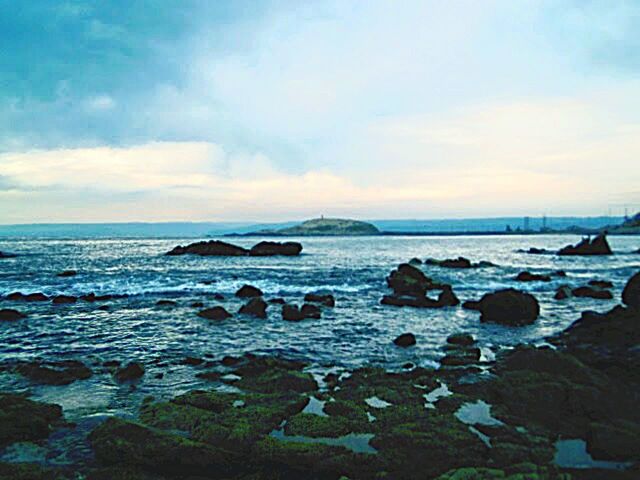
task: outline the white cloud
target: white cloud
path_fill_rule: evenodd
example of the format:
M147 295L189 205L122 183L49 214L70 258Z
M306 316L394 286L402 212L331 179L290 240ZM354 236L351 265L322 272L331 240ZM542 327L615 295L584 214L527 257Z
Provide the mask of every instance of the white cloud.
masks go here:
M85 109L90 112L101 112L111 110L115 108L117 104L115 100L111 96L104 94L92 97L88 99L84 102Z

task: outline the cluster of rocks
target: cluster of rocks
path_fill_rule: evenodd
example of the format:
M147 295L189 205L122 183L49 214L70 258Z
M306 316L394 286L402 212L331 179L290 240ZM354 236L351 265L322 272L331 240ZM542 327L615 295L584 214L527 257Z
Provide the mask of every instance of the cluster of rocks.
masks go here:
M440 361L441 366L446 367L458 367L476 364L480 361L481 356L481 352L474 337L470 334L466 333L457 333L449 336L446 341L445 350L445 356Z
M462 269L476 268L493 267L497 265L487 261L483 261L476 263L471 262L471 260L461 256L454 259L447 259L441 260L430 258L424 261L425 265L438 266L443 268Z
M300 306L293 304L286 303L285 299L277 298L272 299L267 302L262 298L264 294L261 290L256 287L249 285L243 285L234 295L239 298L248 299L248 301L239 308L238 314L251 316L263 319L267 318L267 311L269 304L277 304L281 305L281 315L283 320L290 321L299 321L310 318L317 319L321 318L322 311L320 306L327 307L335 307L335 299L333 295L329 294L307 293L304 298L304 304ZM216 321L225 320L232 317L231 313L221 306L216 306L202 310L198 314L200 317Z
M89 294L79 296L65 295L56 295L51 297L40 292L28 294L24 294L20 292L15 292L8 294L5 298L6 300L18 302L43 302L50 301L54 304L72 304L80 300L91 303L111 300L114 297L111 295L97 295L93 292Z
M405 306L420 308L439 308L459 305L460 302L454 293L450 285L438 283L428 277L419 269L407 263L399 265L397 269L393 270L387 278L387 286L393 290L393 294L384 296L380 304L404 307ZM438 297L435 300L427 296L427 292L433 290L439 291Z
M571 297L586 298L590 298L604 300L609 300L613 299L613 295L610 289L614 287L611 282L602 280L590 280L587 285L580 286L573 288L567 285L562 285L557 288L554 297L557 300L563 300Z
M300 254L303 248L301 244L297 242L282 242L262 241L255 245L250 249L245 248L225 242L216 240L210 240L193 243L186 246L178 246L174 248L165 255L173 256L189 254L204 256L296 256Z

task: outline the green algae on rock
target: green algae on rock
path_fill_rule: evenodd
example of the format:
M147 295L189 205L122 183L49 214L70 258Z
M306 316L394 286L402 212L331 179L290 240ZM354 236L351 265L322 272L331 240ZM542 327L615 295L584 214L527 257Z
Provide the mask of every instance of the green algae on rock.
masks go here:
M0 393L0 447L19 441L33 441L47 438L51 432L54 425L62 421L62 408L58 405L43 403L30 400L23 396L10 393Z

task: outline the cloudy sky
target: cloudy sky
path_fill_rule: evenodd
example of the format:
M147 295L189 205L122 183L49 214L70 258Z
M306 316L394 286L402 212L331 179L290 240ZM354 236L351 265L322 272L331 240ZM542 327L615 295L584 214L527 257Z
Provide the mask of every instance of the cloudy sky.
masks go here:
M516 215L596 215L640 205L640 3L636 1L493 0L413 1L256 1L160 0L62 1L0 1L0 223L100 221L237 220L266 221L305 218L321 214L367 218L429 218Z

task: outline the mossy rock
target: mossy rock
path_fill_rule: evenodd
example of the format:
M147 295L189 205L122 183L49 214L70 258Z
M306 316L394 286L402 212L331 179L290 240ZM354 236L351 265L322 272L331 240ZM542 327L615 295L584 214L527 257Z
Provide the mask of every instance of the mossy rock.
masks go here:
M245 373L240 380L233 384L238 388L248 391L273 394L276 393L288 393L293 392L302 393L316 391L319 387L311 374L293 370L275 369L267 369L269 370L254 374Z
M313 437L341 437L354 431L347 418L339 416L321 416L314 414L300 413L288 419L284 430L287 435Z
M24 463L14 463L0 462L0 480L70 480L76 477L61 471L53 469L45 468L39 465Z
M531 464L523 464L514 466L510 471L491 468L477 467L466 467L449 471L439 477L435 480L571 480L571 475L564 473L560 473L554 469L549 469L546 467L541 467Z
M89 438L99 464L107 466L116 466L124 468L137 468L170 476L182 475L184 477L201 474L205 475L209 472L231 473L239 462L239 458L225 450L184 438L178 435L159 431L137 423L111 417L92 431Z
M62 408L57 405L38 402L30 400L20 395L5 393L0 393L0 447L19 441L33 441L48 438L54 424L62 420Z

